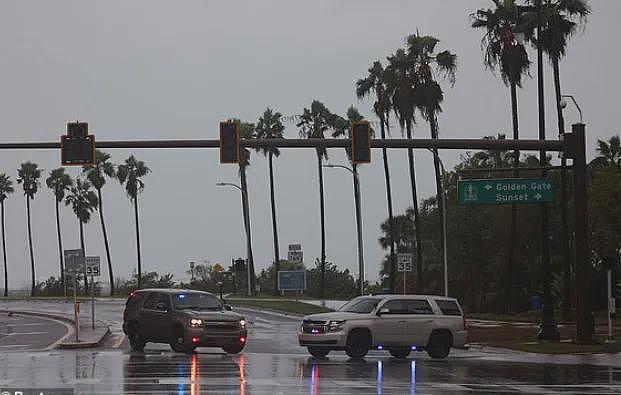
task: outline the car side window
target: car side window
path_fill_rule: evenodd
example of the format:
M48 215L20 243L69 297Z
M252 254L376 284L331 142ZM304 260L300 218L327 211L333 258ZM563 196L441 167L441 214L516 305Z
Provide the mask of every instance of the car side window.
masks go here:
M157 303L158 299L158 294L153 292L149 294L145 300L143 305L143 309L151 310L155 310L156 308Z
M421 299L414 299L405 301L405 310L408 311L404 314L429 315L433 314L433 310L427 300Z
M393 300L386 302L382 307L382 309L387 309L389 310L388 314L407 314L407 312L404 308L404 304L403 301L399 300Z
M170 310L171 305L170 303L170 299L168 294L160 293L157 300L155 307L155 309L159 310ZM161 303L164 306L160 309L158 307L158 305L159 307Z

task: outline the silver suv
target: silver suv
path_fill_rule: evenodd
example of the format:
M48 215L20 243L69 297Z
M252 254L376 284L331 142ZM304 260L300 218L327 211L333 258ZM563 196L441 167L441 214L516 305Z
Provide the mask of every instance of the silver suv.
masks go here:
M344 350L350 358L363 358L370 349L388 350L393 357L406 358L412 350L417 351L425 350L432 358L446 358L452 347L464 347L467 337L466 324L461 307L456 299L447 297L428 295L379 295L357 297L344 305L335 312L310 315L304 318L298 334L299 344L306 347L311 355L324 358L331 350Z

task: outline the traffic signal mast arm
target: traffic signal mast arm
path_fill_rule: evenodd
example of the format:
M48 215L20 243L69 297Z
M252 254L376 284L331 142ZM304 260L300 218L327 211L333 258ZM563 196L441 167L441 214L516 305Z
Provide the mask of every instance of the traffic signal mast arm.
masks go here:
M558 140L496 140L474 139L371 139L371 148L412 148L425 149L429 148L471 150L513 150L536 151L543 149L550 151L566 151L566 143ZM112 149L117 148L121 149L190 148L220 148L220 142L217 138L207 140L137 140L115 141L97 141L97 149ZM345 148L351 146L351 139L240 139L240 146L251 148L273 147L284 148L314 148L318 147L333 148ZM24 143L0 143L0 150L5 149L60 149L60 142L28 142ZM568 152L573 153L573 149Z

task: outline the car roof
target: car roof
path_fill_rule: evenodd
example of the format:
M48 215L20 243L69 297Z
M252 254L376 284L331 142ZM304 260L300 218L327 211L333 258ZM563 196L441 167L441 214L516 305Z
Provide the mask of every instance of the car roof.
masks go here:
M363 295L363 297L368 297L380 299L385 299L389 300L396 299L412 299L431 298L435 300L442 300L453 301L457 302L456 298L442 296L438 295L420 294L380 294L376 295Z
M214 294L208 292L197 290L182 289L166 288L149 288L145 289L142 289L134 291L137 293L150 292L158 292L171 294L182 293L201 293L210 295L214 296Z

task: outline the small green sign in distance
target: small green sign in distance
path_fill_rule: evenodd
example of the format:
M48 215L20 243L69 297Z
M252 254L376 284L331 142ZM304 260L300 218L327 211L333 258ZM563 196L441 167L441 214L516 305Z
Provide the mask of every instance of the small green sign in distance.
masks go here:
M463 180L458 180L458 195L459 203L467 205L492 205L515 204L532 204L553 202L555 198L555 191L554 180L550 178L544 178L542 179L485 179Z

